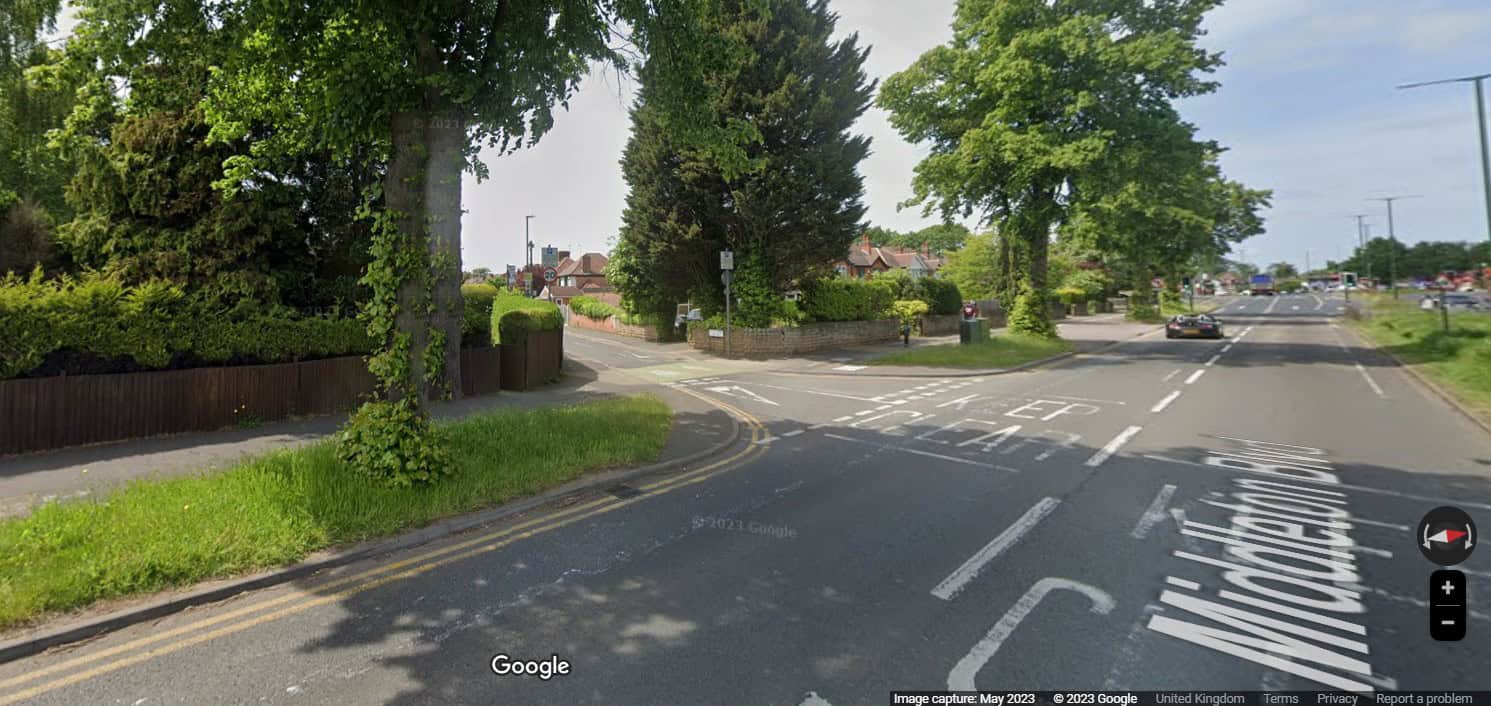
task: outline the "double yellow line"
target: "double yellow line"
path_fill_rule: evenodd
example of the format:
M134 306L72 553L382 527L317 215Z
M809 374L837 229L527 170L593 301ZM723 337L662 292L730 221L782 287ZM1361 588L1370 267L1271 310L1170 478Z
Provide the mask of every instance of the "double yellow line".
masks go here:
M331 581L306 590L290 593L27 672L0 681L0 693L51 675L86 668L18 691L0 694L0 706L6 706L137 664L333 602L392 583L412 578L449 564L503 548L521 540L629 506L650 497L703 481L746 463L765 453L766 447L760 443L767 431L758 418L733 406L683 388L677 389L728 412L751 428L751 438L746 447L728 457L689 472L640 486L646 493L629 499L603 498L567 508L562 511Z

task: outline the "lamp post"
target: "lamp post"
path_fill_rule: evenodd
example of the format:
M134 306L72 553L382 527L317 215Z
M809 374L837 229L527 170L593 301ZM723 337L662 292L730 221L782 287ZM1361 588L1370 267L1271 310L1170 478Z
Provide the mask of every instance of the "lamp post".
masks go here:
M1395 235L1392 205L1393 201L1403 199L1420 197L1417 195L1397 195L1393 196L1372 198L1367 200L1382 201L1386 203L1388 220L1390 244L1389 249L1389 274L1391 290L1395 301L1398 297L1396 270L1396 249L1397 243Z
M1480 157L1483 185L1483 195L1486 213L1487 238L1491 240L1491 148L1488 148L1488 143L1483 83L1485 79L1491 78L1491 73L1472 76L1399 85L1397 89L1402 89L1447 83L1470 82L1474 84L1479 137Z

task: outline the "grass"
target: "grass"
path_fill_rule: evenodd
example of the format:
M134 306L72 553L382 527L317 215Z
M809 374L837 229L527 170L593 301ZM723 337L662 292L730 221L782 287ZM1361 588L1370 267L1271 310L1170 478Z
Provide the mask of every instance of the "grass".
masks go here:
M969 345L953 344L922 347L891 354L868 361L871 365L897 365L975 368L1007 368L1071 351L1071 344L1061 339L1051 339L1013 334L996 335L985 341Z
M1447 334L1442 331L1439 310L1423 311L1417 308L1418 296L1406 297L1395 302L1390 295L1369 295L1366 304L1370 316L1362 320L1352 321L1351 325L1370 340L1439 384L1484 418L1491 418L1491 314L1450 311L1451 331Z
M337 462L330 442L264 454L222 471L181 478L135 481L101 500L46 504L29 516L0 522L0 627L12 627L51 612L80 608L98 600L144 593L294 562L319 549L384 536L448 516L495 505L563 483L594 469L655 460L667 441L671 423L670 408L655 398L647 395L531 410L499 410L441 425L452 435L457 472L432 488L398 489L374 485Z

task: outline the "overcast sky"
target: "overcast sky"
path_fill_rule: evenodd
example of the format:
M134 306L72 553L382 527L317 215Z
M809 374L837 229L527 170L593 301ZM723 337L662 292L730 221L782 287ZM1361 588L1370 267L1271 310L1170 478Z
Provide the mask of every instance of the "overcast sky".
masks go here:
M1487 238L1479 168L1473 89L1468 83L1395 91L1401 83L1491 72L1491 2L1480 0L1232 0L1208 17L1206 47L1224 52L1228 64L1215 75L1223 83L1218 93L1184 102L1182 112L1207 137L1231 149L1221 160L1228 177L1275 192L1274 207L1266 213L1268 232L1243 244L1244 259L1263 265L1282 259L1304 266L1307 251L1312 264L1347 255L1356 239L1355 213L1368 213L1374 236L1387 234L1386 208L1368 197L1401 194L1423 195L1394 204L1396 235L1405 242L1433 239L1470 240ZM503 157L487 156L492 178L480 184L466 177L463 258L466 269L522 262L524 215L533 214L532 240L578 251L608 251L617 230L626 193L618 162L630 128L626 113L636 85L613 74L594 73L538 146ZM901 70L925 50L948 39L954 0L830 0L841 36L855 31L871 49L866 70L875 79ZM923 152L899 138L879 109L870 109L855 128L872 138L872 155L862 163L870 223L910 230L936 221L895 206L909 195L912 170Z

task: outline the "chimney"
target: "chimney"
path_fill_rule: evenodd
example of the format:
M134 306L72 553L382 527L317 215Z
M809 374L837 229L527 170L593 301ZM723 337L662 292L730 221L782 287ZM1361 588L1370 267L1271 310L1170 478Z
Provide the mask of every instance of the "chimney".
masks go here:
M930 245L929 241L924 241L922 244L922 255L925 257L931 257L931 252Z
M862 248L867 252L871 251L872 245L868 231L865 231L862 236Z
M582 254L580 273L591 273L591 264L592 254L588 253L583 255Z

